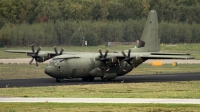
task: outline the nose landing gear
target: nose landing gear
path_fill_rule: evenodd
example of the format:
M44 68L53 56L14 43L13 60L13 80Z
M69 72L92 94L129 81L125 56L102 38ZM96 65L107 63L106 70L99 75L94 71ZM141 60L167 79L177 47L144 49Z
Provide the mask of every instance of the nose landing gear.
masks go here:
M86 77L82 78L82 81L89 81L87 80L91 81L94 81L94 77Z
M63 80L63 78L56 78L56 82L62 82Z

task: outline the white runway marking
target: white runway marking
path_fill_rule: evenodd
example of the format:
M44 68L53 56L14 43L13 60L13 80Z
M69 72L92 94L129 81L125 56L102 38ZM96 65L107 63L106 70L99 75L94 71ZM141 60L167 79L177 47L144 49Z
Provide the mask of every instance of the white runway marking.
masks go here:
M12 98L8 98L0 97L0 102L28 102L32 103L45 102L64 103L150 103L167 104L200 104L200 99L164 99L163 97L163 99L145 98L15 98L17 97Z

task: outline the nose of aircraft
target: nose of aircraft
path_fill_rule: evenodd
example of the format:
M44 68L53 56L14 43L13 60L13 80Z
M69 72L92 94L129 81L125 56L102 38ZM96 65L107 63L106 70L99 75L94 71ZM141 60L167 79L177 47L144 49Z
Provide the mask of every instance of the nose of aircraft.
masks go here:
M55 71L55 68L51 66L47 66L45 69L45 73L50 76L54 76L53 75Z

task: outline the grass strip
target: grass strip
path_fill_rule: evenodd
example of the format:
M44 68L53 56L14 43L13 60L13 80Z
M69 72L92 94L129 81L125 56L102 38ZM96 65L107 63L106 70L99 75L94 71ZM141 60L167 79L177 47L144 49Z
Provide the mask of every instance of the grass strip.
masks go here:
M72 112L76 111L77 112L89 111L90 112L112 112L110 111L119 112L130 112L128 111L135 112L141 111L144 112L184 112L188 111L192 112L196 112L200 111L200 105L193 105L187 104L189 105L183 104L103 104L85 103L51 103L45 102L47 103L0 103L0 110L3 112L28 112L26 111L33 112L39 112L37 111L46 112L55 112L59 111L64 112L62 111Z
M33 87L7 88L0 88L0 96L5 97L47 97L68 98L119 98L200 98L200 81L177 81L173 82L158 82L136 83L121 83L99 84L94 84L82 85L81 83L78 85L73 85L67 86L69 85L55 86L37 87Z

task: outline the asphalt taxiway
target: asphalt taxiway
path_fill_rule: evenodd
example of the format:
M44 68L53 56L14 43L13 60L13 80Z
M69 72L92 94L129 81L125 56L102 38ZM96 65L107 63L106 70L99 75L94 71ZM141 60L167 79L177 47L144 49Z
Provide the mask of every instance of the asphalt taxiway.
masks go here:
M33 87L46 86L50 86L67 85L65 86L74 85L80 85L80 84L84 85L89 84L97 84L116 83L134 83L153 82L161 82L180 81L187 81L200 80L200 73L176 73L172 74L165 74L147 75L127 75L118 77L114 80L110 81L103 81L99 78L95 78L95 80L91 82L84 82L80 79L69 79L65 80L60 83L57 83L54 78L42 78L24 79L14 79L0 80L0 88L13 87Z

